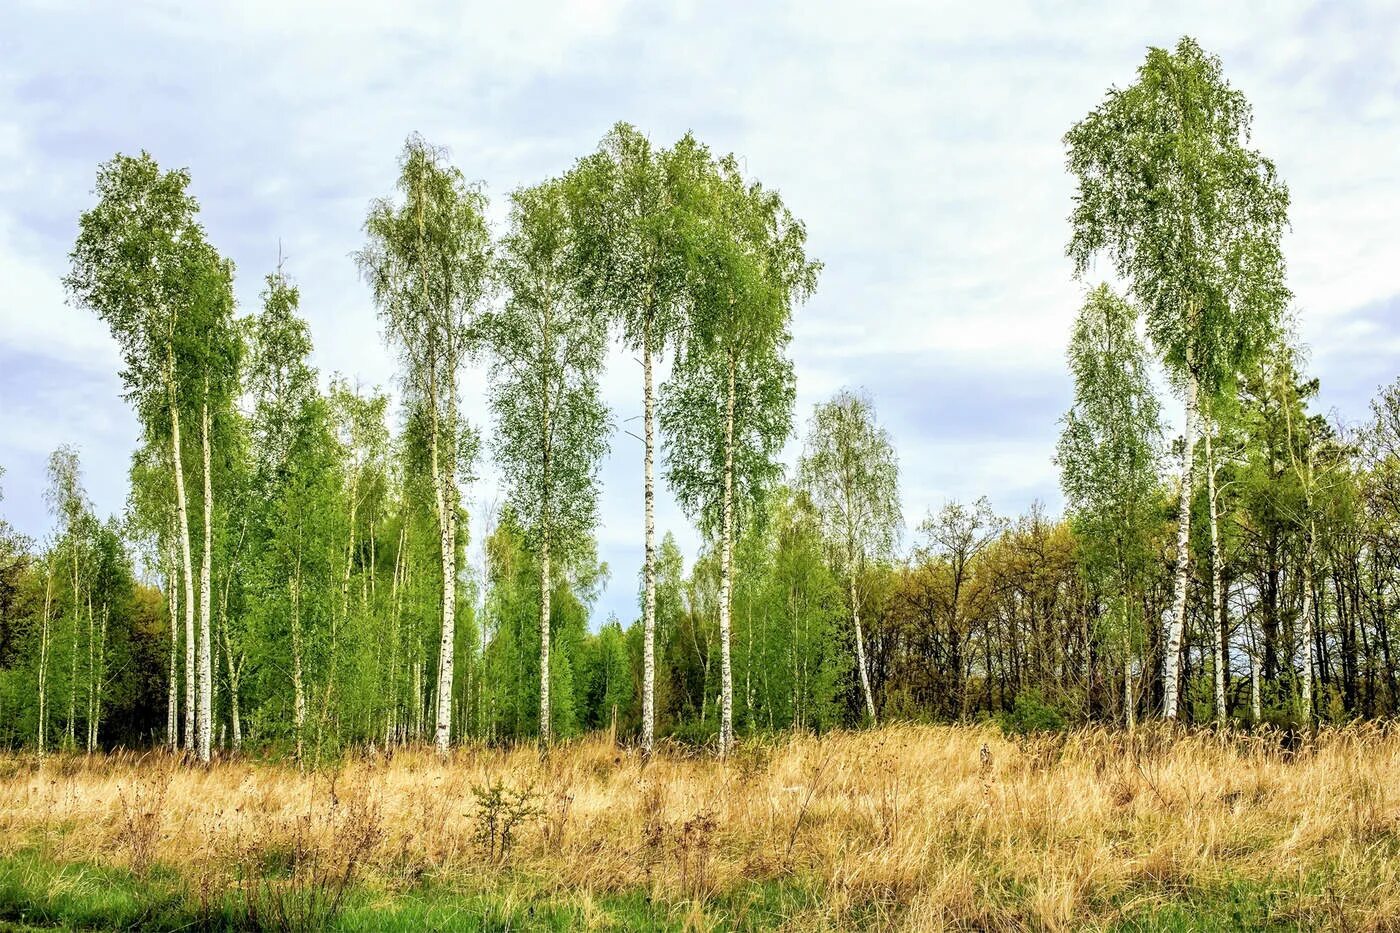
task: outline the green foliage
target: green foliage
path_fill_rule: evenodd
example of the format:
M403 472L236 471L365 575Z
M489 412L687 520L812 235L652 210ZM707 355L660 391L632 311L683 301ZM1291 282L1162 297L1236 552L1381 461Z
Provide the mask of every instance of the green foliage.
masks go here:
M1012 709L999 715L997 720L1003 731L1010 735L1018 735L1022 736L1040 733L1063 731L1067 726L1067 720L1060 710L1047 702L1039 692L1034 690L1026 690L1017 694Z
M1148 333L1173 374L1184 380L1189 372L1210 395L1273 341L1290 294L1285 284L1280 238L1287 220L1288 194L1271 161L1248 146L1252 113L1243 95L1225 80L1219 59L1203 51L1193 39L1184 36L1173 51L1153 47L1131 86L1111 89L1102 104L1065 134L1069 169L1077 184L1069 253L1082 276L1096 256L1105 252L1145 315Z
M475 804L473 838L487 860L496 863L507 861L516 838L516 832L528 821L542 814L538 793L531 787L517 789L506 786L501 778L490 783L472 787Z
M1124 645L1129 657L1142 638L1141 595L1153 567L1152 535L1160 513L1163 493L1159 478L1161 438L1160 407L1151 384L1146 353L1136 334L1137 315L1131 306L1102 285L1091 291L1077 318L1067 354L1075 385L1075 402L1065 417L1056 455L1067 505L1086 567L1105 599L1105 632Z
M827 401L814 408L798 472L801 485L806 492L840 561L854 572L869 558L882 559L892 555L900 539L902 521L898 483L898 459L888 432L876 423L873 402L865 395L844 389Z

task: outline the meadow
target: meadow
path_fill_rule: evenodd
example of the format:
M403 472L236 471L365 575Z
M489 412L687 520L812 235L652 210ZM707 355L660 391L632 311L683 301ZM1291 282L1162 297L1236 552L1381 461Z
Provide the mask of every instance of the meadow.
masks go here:
M1280 733L1087 730L1017 737L988 726L888 725L875 730L743 740L729 758L664 743L650 760L600 734L540 753L534 746L456 748L443 760L427 748L360 753L314 771L274 762L228 759L197 767L166 754L0 758L0 923L12 928L267 929L1194 929L1269 928L1400 929L1400 732L1381 724L1332 729L1300 741Z

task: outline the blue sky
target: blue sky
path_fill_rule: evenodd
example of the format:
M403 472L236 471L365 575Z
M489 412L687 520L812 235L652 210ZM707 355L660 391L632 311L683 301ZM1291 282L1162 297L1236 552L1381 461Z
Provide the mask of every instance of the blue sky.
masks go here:
M66 305L59 280L99 162L119 151L150 150L164 165L189 167L211 239L238 264L241 308L250 310L281 246L302 293L321 371L391 386L395 367L352 261L368 200L392 189L397 152L411 130L450 148L454 161L492 194L497 221L509 190L565 169L622 118L666 144L689 128L718 151L733 151L808 224L811 251L826 264L818 292L794 323L800 432L814 403L844 385L866 387L900 449L904 508L911 527L946 500L986 494L1007 515L1039 499L1059 509L1053 446L1070 391L1062 350L1082 292L1064 255L1071 190L1059 139L1112 85L1129 83L1147 48L1191 34L1217 55L1255 107L1255 144L1274 159L1294 199L1286 245L1300 331L1323 387L1321 405L1349 422L1363 419L1375 388L1397 377L1400 341L1400 9L1395 4L1033 3L633 3L602 0L569 4L139 3L88 5L10 0L0 8L0 461L7 519L36 538L50 527L42 498L45 456L63 441L81 446L90 494L103 513L122 507L136 422L120 397L117 350L99 322ZM598 613L633 618L640 556L641 448L619 431L603 474L601 553L613 572ZM620 425L640 411L640 367L615 351L604 388ZM657 519L693 552L697 539L667 496ZM466 407L485 422L482 372L465 376ZM498 498L490 467L469 500Z

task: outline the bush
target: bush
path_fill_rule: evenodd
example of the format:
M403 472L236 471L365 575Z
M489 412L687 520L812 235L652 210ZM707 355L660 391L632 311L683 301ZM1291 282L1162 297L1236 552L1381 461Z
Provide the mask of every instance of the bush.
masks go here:
M1066 718L1058 708L1046 701L1038 691L1029 690L1018 693L1011 711L1001 713L996 719L1005 734L1022 736L1031 734L1064 731L1067 727Z
M678 723L666 736L673 741L683 746L696 747L703 747L718 744L718 722L707 720Z

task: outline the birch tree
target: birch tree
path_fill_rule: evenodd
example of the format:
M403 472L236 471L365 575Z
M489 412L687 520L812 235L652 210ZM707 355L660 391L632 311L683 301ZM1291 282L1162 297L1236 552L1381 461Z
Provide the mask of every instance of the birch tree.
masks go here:
M482 325L492 353L491 405L496 418L495 454L509 492L509 501L539 559L540 692L539 739L546 746L551 740L550 655L552 560L564 565L578 546L589 543L597 518L598 468L607 450L608 413L600 395L598 380L607 350L607 321L595 305L579 301L575 287L574 245L562 183L551 181L513 193L510 229L502 244L496 271L507 292L503 309L486 317Z
M96 313L108 324L123 353L123 383L150 439L166 444L174 487L186 633L186 667L196 673L187 687L186 742L201 760L208 760L210 724L206 697L211 689L208 637L208 584L212 546L211 431L221 403L228 399L236 358L236 343L231 340L231 267L211 249L197 220L198 203L186 192L191 178L185 170L164 171L144 152L136 157L120 155L99 167L96 188L98 204L82 215L65 285L73 302ZM196 655L196 609L182 420L197 412L203 469L204 549L200 577L202 618Z
M369 243L356 255L360 268L370 286L388 339L401 353L404 388L426 416L426 430L434 503L439 525L442 597L435 731L435 747L444 755L450 742L457 597L459 482L468 479L476 437L460 415L459 371L476 344L475 323L487 291L491 249L485 217L486 198L478 187L467 184L461 172L446 162L446 153L414 134L407 140L400 163L401 204L389 198L373 201L365 225Z
M859 679L867 715L873 725L877 718L871 685L860 608L858 576L868 560L890 558L899 542L903 522L898 490L898 459L887 431L877 423L872 400L863 394L844 389L814 410L799 468L800 483L810 497L823 528L823 536L834 545L838 570L845 573Z
M1180 700L1180 656L1185 627L1189 565L1189 514L1194 486L1198 403L1274 340L1281 314L1289 298L1280 243L1289 197L1270 160L1249 146L1251 110L1243 95L1225 80L1220 62L1187 36L1173 50L1151 49L1132 86L1111 89L1103 102L1067 133L1068 166L1077 183L1069 253L1082 277L1097 256L1105 255L1145 316L1147 332L1184 399L1185 411L1174 600L1167 636L1164 713L1175 720Z
M68 646L67 713L64 739L71 748L76 742L76 707L78 683L79 638L84 612L84 597L90 586L89 580L91 508L82 482L81 465L77 449L71 445L62 445L50 454L47 471L49 484L45 496L57 525L56 555L68 585Z
M205 764L211 760L213 736L213 699L214 693L212 600L215 502L213 450L216 432L222 433L231 413L232 401L237 389L241 343L234 323L233 266L203 241L191 249L192 256L186 270L186 293L190 298L191 310L185 355L190 360L185 374L189 385L186 396L199 398L200 450L201 457L202 553L200 573L199 626L196 659L197 667L196 758Z
M791 361L784 355L793 308L813 291L820 266L805 256L806 228L789 213L778 194L743 178L732 155L714 163L698 145L686 157L697 167L685 187L689 320L687 337L662 400L661 424L666 436L667 476L679 502L719 544L721 572L719 605L721 678L719 752L726 756L733 745L733 689L731 630L734 549L741 506L751 515L764 490L782 474L776 457L790 434L795 388Z
M264 645L287 660L273 668L290 681L292 734L298 761L304 754L310 690L311 636L328 613L333 553L337 545L333 527L338 483L334 440L325 403L318 390L316 371L307 363L312 344L306 324L297 314L300 293L281 270L267 277L260 313L248 322L249 359L245 381L251 407L249 433L257 514L250 549L257 563L257 590Z
M619 122L602 142L597 152L580 161L568 177L570 223L577 241L579 285L587 299L618 324L626 347L639 355L642 368L643 516L644 525L642 739L643 752L649 754L654 746L656 711L656 589L657 567L654 466L656 413L655 364L659 355L675 345L684 322L682 302L686 281L682 210L677 190L687 169L695 164L684 155L696 148L688 136L673 150L658 149L632 126Z
M1057 452L1063 490L1073 526L1086 544L1086 562L1106 592L1108 623L1121 650L1123 687L1122 699L1125 725L1134 728L1137 701L1132 664L1143 624L1142 591L1153 557L1150 534L1159 487L1157 468L1161 439L1160 407L1151 383L1145 347L1137 336L1135 310L1103 284L1091 290L1076 320L1067 354L1075 388L1073 405L1065 417Z

